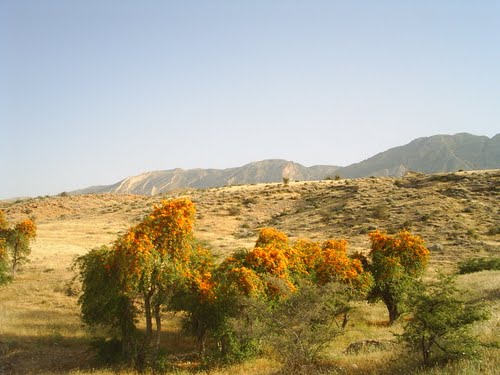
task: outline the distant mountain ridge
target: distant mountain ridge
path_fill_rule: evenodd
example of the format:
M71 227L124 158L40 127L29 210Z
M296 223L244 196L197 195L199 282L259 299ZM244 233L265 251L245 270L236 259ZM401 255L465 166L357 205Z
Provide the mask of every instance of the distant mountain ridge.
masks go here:
M327 176L332 176L339 167L335 166L320 166L306 167L300 164L280 159L270 159L251 163L240 167L221 169L178 169L148 172L135 176L127 178L115 184L106 186L96 186L71 192L71 194L84 194L107 193L153 195L181 188L206 188L241 184L281 182L284 176L292 180L318 180L323 179Z
M178 169L149 172L127 178L112 185L96 186L74 191L70 194L84 194L107 193L153 195L181 188L206 188L240 184L281 182L284 176L292 180L319 180L338 175L345 178L351 178L373 176L389 176L400 177L408 171L431 173L456 171L461 170L500 169L500 133L493 137L477 136L465 133L460 133L455 135L438 135L416 139L406 145L389 149L361 162L344 167L321 165L307 167L295 162L278 159L272 159L249 163L244 166L224 169Z
M477 136L466 133L460 133L453 135L440 135L418 138L405 145L389 149L361 162L339 169L337 173L347 178L374 176L393 176L398 177L404 175L408 170L428 173L449 172L461 169L467 170L495 169L500 168L500 133L491 138L484 136Z

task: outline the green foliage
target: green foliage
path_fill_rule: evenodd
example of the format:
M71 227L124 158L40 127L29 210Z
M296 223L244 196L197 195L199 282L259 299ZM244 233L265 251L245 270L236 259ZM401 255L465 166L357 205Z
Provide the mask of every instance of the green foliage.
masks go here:
M495 226L490 227L487 232L487 235L492 236L500 234L500 225L493 225Z
M7 283L11 281L11 276L9 272L7 253L7 251L4 239L0 238L0 285L6 284Z
M496 257L488 258L483 257L481 258L473 258L462 261L458 263L458 274L465 274L487 270L500 270L500 257Z
M122 349L123 344L121 340L114 338L108 339L100 337L91 341L90 345L96 353L99 361L106 365L115 364L125 359Z
M73 266L78 270L82 288L82 292L78 301L81 311L83 322L92 327L99 326L107 329L112 337L122 343L121 351L123 356L134 352L135 320L138 312L132 301L120 288L116 272L108 266L112 255L111 250L106 246L94 249L84 255L77 257ZM102 351L104 359L108 360L109 349L107 340L96 341L98 352ZM113 348L115 344L110 344Z
M471 326L478 321L485 320L488 316L484 304L471 304L465 302L455 284L455 276L440 275L438 281L425 287L421 286L418 291L411 296L410 302L412 317L404 327L404 333L400 336L401 340L407 344L410 349L421 354L425 365L429 365L436 360L450 360L473 355L477 346L477 342L470 332Z
M322 286L302 284L297 292L289 297L278 302L272 309L268 309L263 317L265 334L264 338L267 343L277 355L279 361L289 368L295 368L317 362L321 355L324 348L336 337L343 333L343 322L350 309L348 301L349 293L345 286L330 283Z
M284 177L282 178L283 184L284 186L288 186L290 181L290 178L286 177Z

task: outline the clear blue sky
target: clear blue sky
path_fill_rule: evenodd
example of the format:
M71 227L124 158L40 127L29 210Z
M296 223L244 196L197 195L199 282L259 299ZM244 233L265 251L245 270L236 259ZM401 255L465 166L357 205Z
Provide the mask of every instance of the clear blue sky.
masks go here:
M492 136L500 131L500 2L492 0L304 1L208 1L90 1L0 0L0 198L52 194L98 184L108 184L145 171L177 168L226 168L268 158L285 158L308 166L316 164L348 165L418 137L463 132Z

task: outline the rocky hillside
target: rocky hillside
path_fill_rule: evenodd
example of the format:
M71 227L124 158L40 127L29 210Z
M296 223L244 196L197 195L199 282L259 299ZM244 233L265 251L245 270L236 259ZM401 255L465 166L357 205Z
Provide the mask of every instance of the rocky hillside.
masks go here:
M280 182L285 176L292 181L303 181L320 180L337 175L347 178L353 178L373 176L400 177L409 171L415 171L428 173L447 172L462 170L500 169L500 133L492 138L461 133L454 135L439 135L417 139L406 145L390 149L361 162L346 167L328 166L316 166L308 167L289 161L277 159L255 162L239 167L224 169L194 169L188 170L178 169L150 172L127 178L115 184L107 186L96 186L72 192L72 194L110 193L152 195L166 192L181 188L206 188L245 184Z
M500 168L500 133L491 138L484 136L477 136L465 133L453 135L438 135L429 137L419 138L406 145L390 149L361 162L339 169L338 173L347 178L374 176L402 176L408 171L415 171L428 173L449 172L460 170L471 170L494 169Z
M306 167L300 164L284 160L274 159L250 163L241 167L222 169L192 169L188 170L178 169L149 172L127 178L113 185L92 187L71 192L75 194L108 193L153 195L181 188L207 188L233 185L278 182L284 177L294 180L306 181L323 179L328 176L333 176L338 167L334 166L320 166Z

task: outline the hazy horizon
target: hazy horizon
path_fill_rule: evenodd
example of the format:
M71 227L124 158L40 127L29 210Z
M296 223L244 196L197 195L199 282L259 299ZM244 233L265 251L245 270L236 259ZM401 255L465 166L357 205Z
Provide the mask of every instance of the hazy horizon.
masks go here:
M0 198L55 194L95 185L111 184L126 177L153 170L204 168L230 168L265 159L284 159L307 165L349 165L396 146L404 145L416 138L440 134L468 133L492 137L500 131L500 72L497 65L500 60L500 4L487 1L423 1L417 2L385 1L278 1L193 1L188 3L179 1L22 1L1 1L0 7Z

